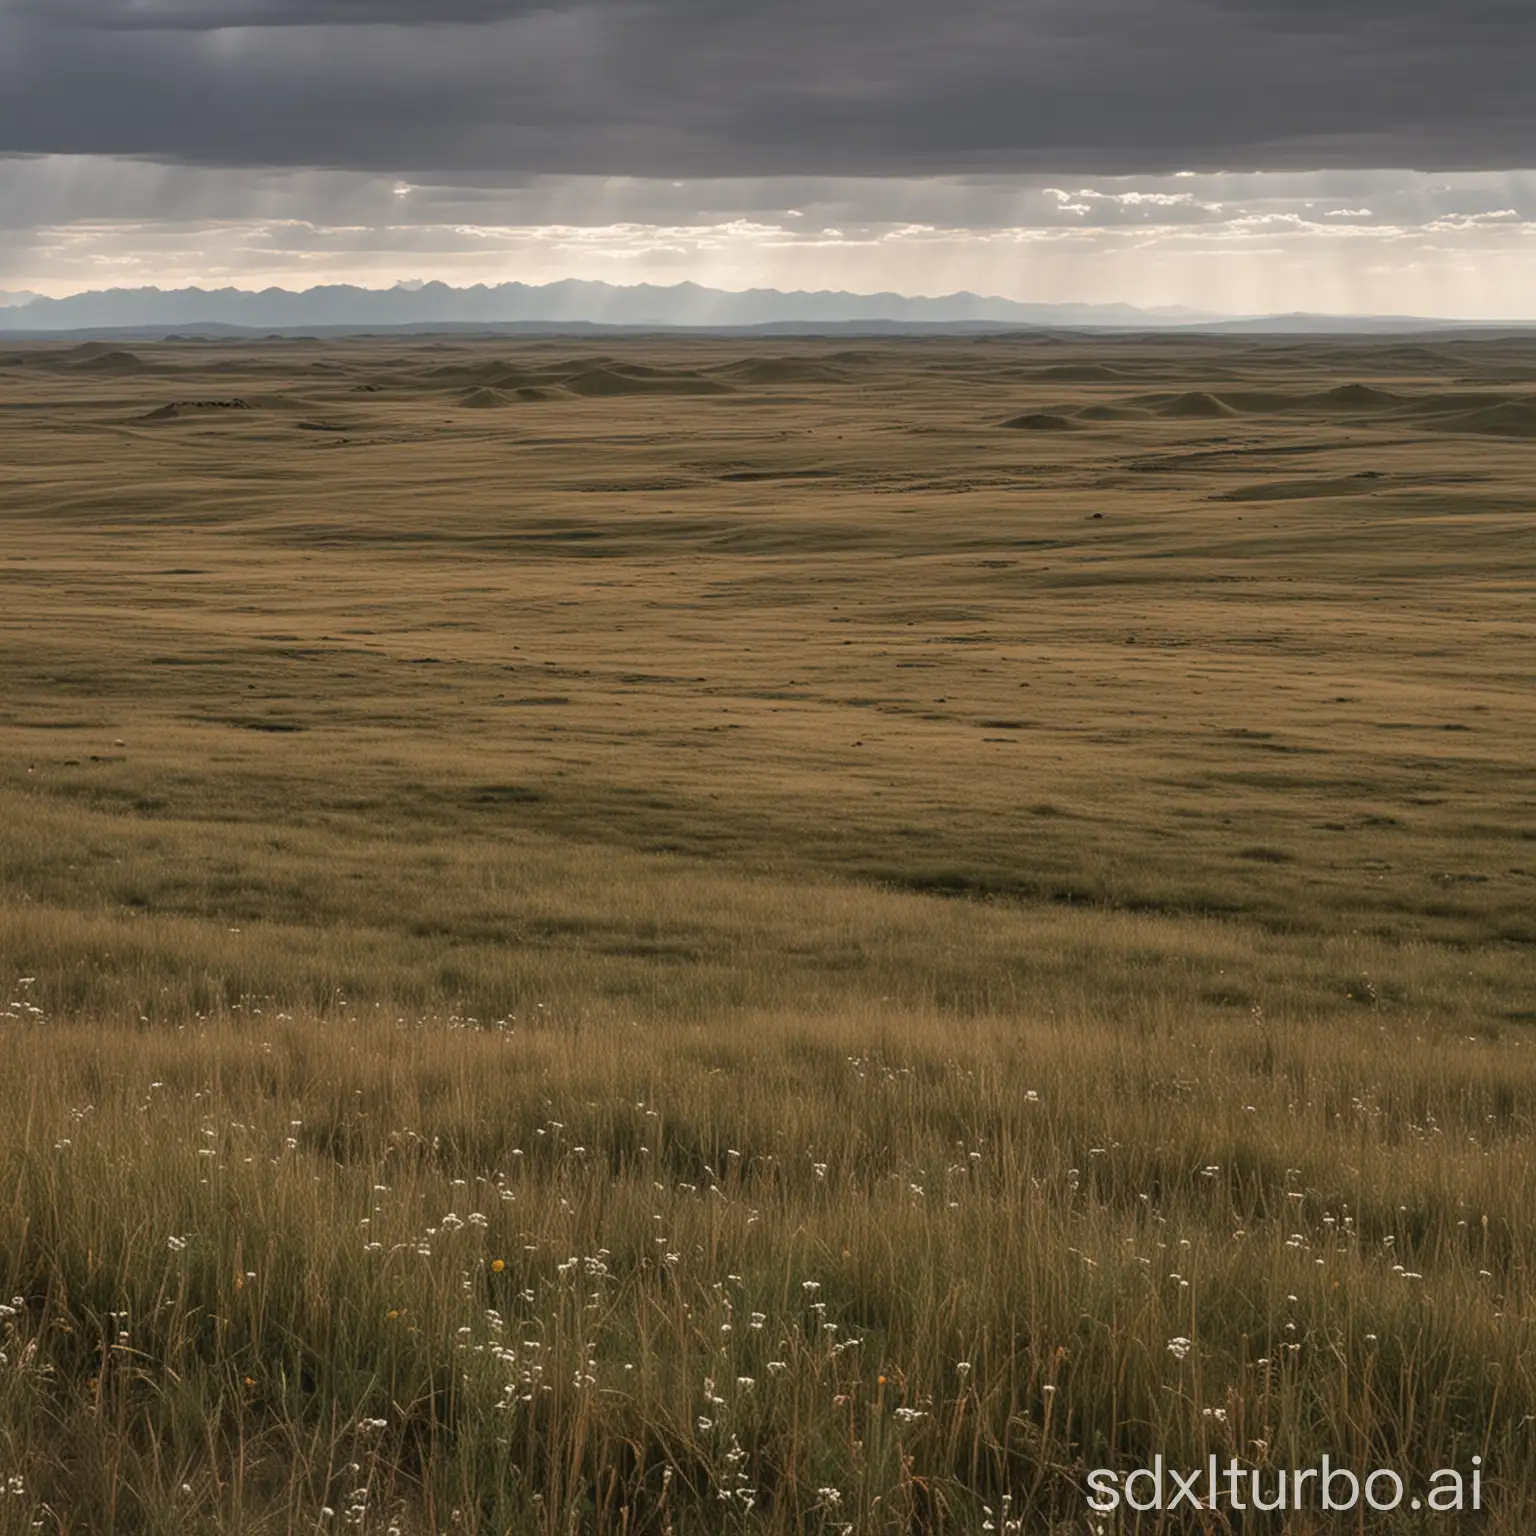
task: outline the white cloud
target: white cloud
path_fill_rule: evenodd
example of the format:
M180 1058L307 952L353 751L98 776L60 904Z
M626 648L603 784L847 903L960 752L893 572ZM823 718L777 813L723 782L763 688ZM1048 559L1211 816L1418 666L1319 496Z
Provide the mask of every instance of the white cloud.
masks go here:
M1185 305L1202 309L1387 311L1494 318L1536 318L1536 178L1531 172L1429 177L1399 171L1106 178L1078 191L1013 177L661 181L620 178L539 178L506 184L341 172L210 171L77 157L0 160L0 289L64 293L108 285L298 286L345 281L385 288L404 278L465 283L586 277L668 283L688 279L720 287L842 288L933 293L965 289L1023 299Z

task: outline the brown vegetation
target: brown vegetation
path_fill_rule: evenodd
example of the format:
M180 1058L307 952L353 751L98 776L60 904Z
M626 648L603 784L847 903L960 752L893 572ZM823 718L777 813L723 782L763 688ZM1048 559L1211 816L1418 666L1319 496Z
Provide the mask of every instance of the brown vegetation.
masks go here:
M1523 1531L1536 1504L1532 996L1536 675L1528 344L1017 338L911 342L377 340L27 348L0 366L0 1049L0 1434L0 1531L531 1531L932 1531L1084 1529L1084 1470L1220 1452L1271 1467L1334 1459L1421 1475L1483 1455L1490 1531Z

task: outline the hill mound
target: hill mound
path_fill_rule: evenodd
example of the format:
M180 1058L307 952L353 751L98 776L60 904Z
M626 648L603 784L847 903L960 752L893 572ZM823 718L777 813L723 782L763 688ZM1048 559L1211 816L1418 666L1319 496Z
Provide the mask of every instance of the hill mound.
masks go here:
M470 391L460 397L459 402L462 406L473 409L493 409L509 406L512 402L511 397L496 388L482 387Z
M241 398L175 401L151 411L138 419L148 422L159 422L211 416L252 409L251 403Z
M109 344L100 342L85 342L55 355L54 361L70 364L76 364L90 361L117 350Z
M643 380L654 380L680 376L679 372L651 365L626 361L610 361L602 365L613 372L629 378ZM690 370L681 370L681 376L697 376Z
M704 395L730 393L730 386L718 381L695 377L668 375L641 377L604 367L593 367L565 379L565 387L573 393L584 398L598 398L635 395Z
M76 371L97 374L120 375L134 374L149 371L151 366L134 353L124 350L106 350L81 359L70 366Z
M758 357L743 359L723 366L716 371L741 383L762 385L846 382L848 375L840 369L818 360L786 357Z
M1313 402L1321 407L1351 410L1382 410L1394 408L1405 403L1402 397L1362 384L1355 383L1336 387L1313 397Z
M1002 423L1003 427L1018 430L1042 432L1074 431L1077 424L1065 416L1053 413L1042 413L1036 412L1017 416Z
M1237 416L1238 412L1214 395L1201 391L1191 391L1177 397L1161 407L1159 414L1172 418L1191 419L1227 418Z
M434 381L471 383L497 381L520 372L513 365L502 358L475 362L465 361L442 364L423 370L422 377Z
M1237 391L1225 391L1220 397L1211 397L1227 408L1228 413L1249 414L1277 414L1304 408L1307 404L1307 397L1272 391Z

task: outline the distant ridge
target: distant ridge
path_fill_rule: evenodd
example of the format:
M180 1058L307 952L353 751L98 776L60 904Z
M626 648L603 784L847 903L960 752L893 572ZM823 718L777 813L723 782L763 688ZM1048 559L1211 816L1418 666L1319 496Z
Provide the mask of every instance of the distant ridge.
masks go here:
M334 284L300 291L145 287L86 292L58 299L0 291L0 335L143 336L170 330L200 336L334 334L339 332L708 330L744 332L886 334L933 331L967 333L1025 328L1119 331L1178 331L1221 335L1477 333L1530 331L1533 322L1474 322L1407 316L1299 314L1241 317L1218 316L1177 307L1140 308L1127 304L1031 303L961 292L936 297L839 291L719 290L688 282L668 286L566 280L539 286L516 282L458 288L439 282L402 282L386 290Z
M863 294L839 291L789 292L763 288L732 293L687 282L665 287L568 280L540 286L514 282L458 288L437 281L378 290L348 285L321 286L298 292L275 287L256 292L233 288L164 290L153 287L87 292L60 299L33 297L0 313L0 330L51 332L175 327L281 331L296 328L381 328L515 324L725 328L795 325L883 324L1078 327L1083 326L1142 327L1186 324L1210 317L1179 308L1143 309L1128 305L1032 304L963 292L937 297L913 297L890 292Z

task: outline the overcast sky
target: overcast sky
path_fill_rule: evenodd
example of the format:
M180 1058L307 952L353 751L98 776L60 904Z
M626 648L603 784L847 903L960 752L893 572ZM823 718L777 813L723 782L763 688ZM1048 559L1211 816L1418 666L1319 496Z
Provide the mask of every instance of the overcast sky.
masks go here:
M49 292L132 284L545 280L562 276L939 293L963 287L1028 300L1114 300L1238 311L1305 309L1536 317L1536 4L1529 0L547 0L0 0L0 289Z

